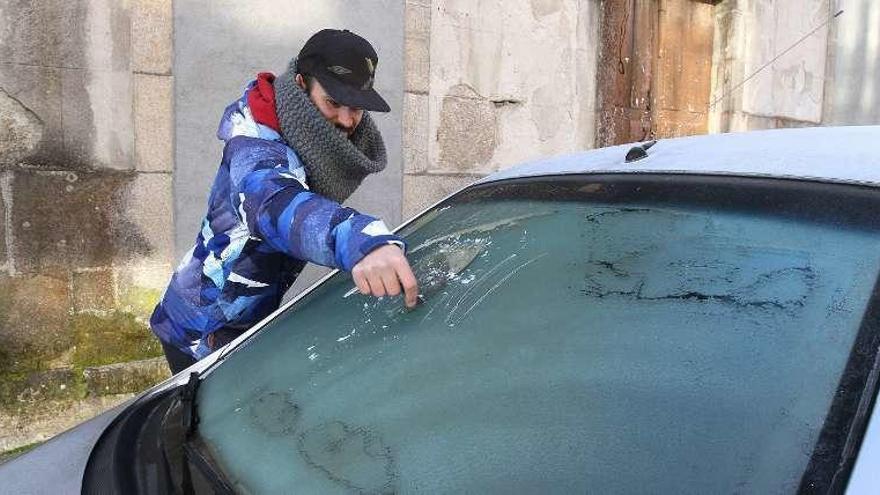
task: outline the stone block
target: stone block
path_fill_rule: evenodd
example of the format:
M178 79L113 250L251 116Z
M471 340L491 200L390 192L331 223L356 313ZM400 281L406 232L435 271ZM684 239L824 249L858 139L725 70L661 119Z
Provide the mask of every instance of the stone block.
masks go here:
M430 6L409 3L405 5L404 71L405 85L405 91L425 94L429 91L430 81L430 39L431 11Z
M142 391L171 376L165 358L159 357L138 361L85 368L83 374L85 379L87 392L92 395L99 396Z
M86 14L84 20L84 36L80 39L85 51L85 64L72 66L99 71L122 71L127 72L131 70L132 27L129 1L103 0L76 0L86 4Z
M14 165L33 152L42 138L43 130L42 122L35 114L0 87L0 167Z
M71 276L73 310L78 311L109 311L115 308L116 302L113 270L109 268L83 271L74 271Z
M117 170L130 170L134 168L134 128L132 114L133 75L127 71L64 69L62 73L62 96L64 103L62 111L62 121L65 153L71 161L89 168L103 168Z
M0 24L0 62L23 64L31 66L74 67L82 67L86 64L85 36L89 2L82 0L8 0L4 2Z
M148 262L130 262L116 268L116 293L118 297L118 309L127 313L133 314L145 320L149 318L160 298L171 276L173 269L173 265L169 263Z
M67 162L63 152L62 125L62 104L61 71L55 68L27 66L12 64L0 64L0 94L4 93L13 100L13 106L18 105L17 113L27 115L32 122L31 130L27 131L25 136L12 137L13 146L28 148L24 143L36 141L36 148L28 152L9 153L0 149L0 166L17 163L24 159L28 164L39 166ZM4 119L7 111L0 111L0 119ZM0 137L0 141L6 140Z
M428 167L429 113L429 99L427 95L404 93L404 106L402 123L403 139L402 145L403 150L404 172L409 173L424 172Z
M134 0L132 7L131 27L132 33L132 71L156 74L170 74L172 70L173 40L173 17L171 0Z
M13 183L12 220L17 271L25 274L66 271L73 267L108 267L116 257L114 234L125 227L117 227L116 218L127 213L118 207L120 191L134 178L126 174L101 172L54 172L29 170L16 172ZM124 252L137 252L134 246L127 246Z
M475 172L488 168L497 145L497 118L495 105L487 99L480 97L465 85L458 85L450 89L450 94L442 99L439 126L437 130L437 139L439 147L439 166L443 171L464 172Z
M113 70L130 70L131 24L128 2L108 0L11 0L4 3L3 20L0 24L0 46L5 47L0 53L0 61L36 66L46 66L64 68L85 68Z
M407 36L404 41L405 59L404 75L405 81L405 91L410 92L426 94L429 90L430 86L430 41L426 38Z
M28 360L39 359L35 356L53 356L69 349L73 342L73 337L69 330L69 287L66 273L60 273L52 276L44 275L36 275L16 277L0 277L0 348L3 353L17 360Z
M171 172L173 168L173 78L169 76L159 76L143 74L134 74L134 113L135 155L136 171Z
M426 38L430 37L431 10L429 5L421 5L417 3L408 2L405 6L405 35L408 37L413 37Z
M30 373L24 382L20 384L16 394L18 402L30 403L40 401L54 400L75 398L79 391L77 384L76 374L71 366Z
M118 219L125 224L125 228L119 231L117 239L118 250L137 248L138 256L124 256L118 261L143 263L148 262L169 264L173 262L174 244L172 178L170 174L138 173L122 192L120 211L125 212L125 217Z
M404 174L403 199L403 219L408 219L440 200L477 180L481 175L418 175Z

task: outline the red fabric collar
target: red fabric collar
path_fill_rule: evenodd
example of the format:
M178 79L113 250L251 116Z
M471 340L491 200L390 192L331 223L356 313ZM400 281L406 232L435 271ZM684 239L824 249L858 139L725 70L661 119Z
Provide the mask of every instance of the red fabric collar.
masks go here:
M275 77L272 73L262 72L257 75L256 84L247 94L247 101L254 119L258 123L267 126L280 133L280 126L276 112L276 108L275 93L273 85Z

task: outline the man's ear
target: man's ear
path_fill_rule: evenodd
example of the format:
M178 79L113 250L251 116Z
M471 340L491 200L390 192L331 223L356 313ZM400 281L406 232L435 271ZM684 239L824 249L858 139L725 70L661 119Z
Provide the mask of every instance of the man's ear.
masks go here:
M295 76L295 81L304 91L306 88L306 84L304 79L302 75L298 73Z

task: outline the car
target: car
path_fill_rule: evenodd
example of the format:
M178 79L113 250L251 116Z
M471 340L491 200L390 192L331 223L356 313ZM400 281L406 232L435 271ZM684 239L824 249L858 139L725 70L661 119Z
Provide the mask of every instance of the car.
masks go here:
M880 126L773 130L669 139L624 145L532 162L488 176L439 202L397 229L408 243L408 256L420 282L419 305L407 310L399 297L375 299L357 293L348 273L333 272L224 348L130 402L101 415L0 466L0 487L17 493L880 493L880 414L877 407L880 333Z

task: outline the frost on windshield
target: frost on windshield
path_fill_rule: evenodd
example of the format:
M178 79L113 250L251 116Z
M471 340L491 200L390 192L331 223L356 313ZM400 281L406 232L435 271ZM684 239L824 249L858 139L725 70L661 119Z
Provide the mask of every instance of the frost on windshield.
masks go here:
M528 246L529 238L525 223L552 214L553 209L521 215L514 215L485 222L480 220L481 215L474 215L468 221L472 226L432 238L415 246L408 254L419 285L419 305L429 302L430 309L422 311L421 323L431 319L439 312L447 325L452 328L500 287L526 267L546 256L547 252L525 258L521 251ZM377 300L362 296L363 304L362 318L359 326L373 331L386 329L410 310L401 307L401 298L381 298ZM521 239L513 252L505 252L503 256L493 256L492 238L502 231L514 231ZM337 338L337 342L346 341L357 333L358 329L353 328L350 332ZM358 293L354 287L343 295L348 298ZM469 269L478 258L486 261L473 269ZM376 321L382 322L377 329Z
M381 436L366 427L348 424L340 420L332 420L315 425L303 424L300 417L300 410L293 387L284 391L270 390L260 387L246 398L235 400L234 413L247 420L250 428L273 441L296 446L297 459L292 461L346 489L357 493L372 494L396 493L396 475L393 452L384 444Z
M246 415L251 421L254 427L268 435L289 435L294 433L299 419L299 407L294 401L292 390L282 391L267 391L260 387L248 401ZM238 405L234 411L242 412L244 406ZM241 404L242 400L237 402Z
M615 209L590 215L585 235L597 244L587 257L583 294L600 298L622 296L641 301L692 301L723 304L746 309L765 309L792 312L802 307L817 284L817 275L810 263L808 251L777 247L770 243L756 246L748 237L733 236L739 232L719 231L710 217L643 209ZM690 235L680 236L680 231L686 225ZM638 239L632 233L638 231Z
M350 277L339 274L296 303L208 376L199 391L200 434L240 492L281 493L293 486L300 493L641 493L778 493L798 482L826 417L878 272L880 241L875 233L752 213L669 206L614 205L525 199L466 203L435 212L427 222L407 233L408 257L420 283L420 303L409 311L400 296L377 299L357 293Z
M312 428L302 433L298 439L298 449L309 466L321 472L333 481L356 493L374 494L395 493L395 483L396 475L393 456L380 437L365 427L351 426L339 421L331 421Z

